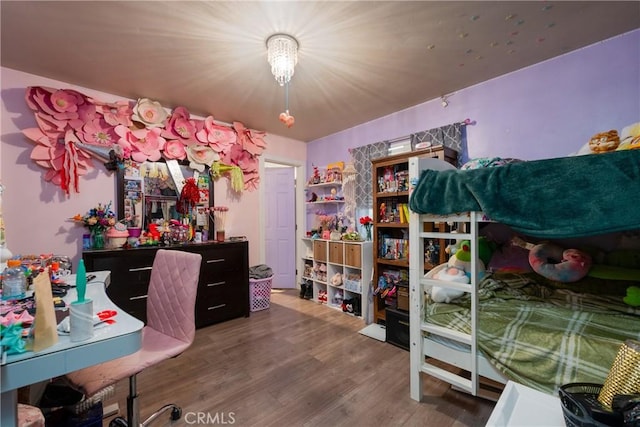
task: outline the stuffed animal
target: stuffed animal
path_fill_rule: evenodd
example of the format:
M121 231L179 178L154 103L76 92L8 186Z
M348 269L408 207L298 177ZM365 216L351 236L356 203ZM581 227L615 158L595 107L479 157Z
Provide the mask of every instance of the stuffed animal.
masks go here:
M334 286L341 286L343 282L342 278L342 274L338 272L333 275L331 279L331 284Z
M456 267L462 270L470 277L471 271L471 248L469 240L464 240L459 243L458 248L455 252L455 254L449 258L447 265L451 267ZM486 239L480 238L482 239L478 239L479 250L479 258L477 264L477 270L481 278L486 270L486 265L482 258L486 258L490 259L491 253ZM480 253L481 252L480 248L483 248L484 255ZM485 243L480 244L481 240Z
M616 150L640 149L640 122L628 126L622 129L620 137L620 143Z
M448 246L445 251L455 256L460 260L466 262L470 262L471 258L471 249L469 240L462 240L457 242L455 246ZM495 249L495 245L483 236L478 237L478 255L481 261L486 265L488 264Z
M434 273L432 278L438 280L455 282L468 284L470 280L465 271L455 266L444 266L435 273ZM464 295L464 291L443 287L433 286L431 290L431 299L435 302L439 302L450 303L452 300Z
M640 287L634 286L630 286L632 287L627 288L627 294L623 299L624 302L629 305L635 307L640 307Z
M609 130L609 131L596 134L590 139L589 143L589 147L592 153L601 153L606 152L613 151L617 149L620 143L620 138L618 134L617 130Z
M555 281L568 283L577 281L586 276L592 264L591 256L585 252L575 249L563 249L557 245L549 243L541 243L543 244L534 245L529 252L529 262L534 271L542 276Z

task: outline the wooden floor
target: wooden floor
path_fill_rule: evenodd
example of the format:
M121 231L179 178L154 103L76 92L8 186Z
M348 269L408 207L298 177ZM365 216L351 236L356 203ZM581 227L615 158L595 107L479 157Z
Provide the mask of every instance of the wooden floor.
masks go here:
M183 409L183 418L172 425L303 426L484 426L494 406L492 402L451 390L447 384L432 378L425 379L425 401L419 404L409 397L409 352L357 333L364 325L363 321L311 301L299 299L296 290L279 291L273 290L269 309L253 313L249 318L241 318L197 330L194 344L182 355L145 370L138 376L141 416L145 417L164 403L178 403ZM127 381L117 383L115 396L106 401L105 406L117 401L121 411L126 411ZM167 414L153 425L171 425Z

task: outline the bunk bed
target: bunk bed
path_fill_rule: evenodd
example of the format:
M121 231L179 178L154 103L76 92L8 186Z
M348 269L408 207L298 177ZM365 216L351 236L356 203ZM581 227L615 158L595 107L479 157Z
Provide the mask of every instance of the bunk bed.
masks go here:
M483 274L478 257L478 242L481 227L493 221L506 225L518 234L542 241L564 238L596 238L600 235L640 230L640 210L636 206L640 198L640 150L512 163L493 168L466 170L451 169L433 159L411 158L409 162L410 188L410 322L411 398L421 401L423 374L431 375L473 395L481 395L480 384L483 377L504 383L511 380L554 395L560 385L578 380L602 383L620 346L625 339L640 340L640 308L623 303L621 294L629 282L605 279L585 286L579 281L565 286L535 274ZM471 242L470 284L434 280L433 270L425 275L424 242L433 239L465 239ZM462 292L463 296L448 303L434 303L427 294L434 285ZM424 224L454 224L459 233L453 234Z

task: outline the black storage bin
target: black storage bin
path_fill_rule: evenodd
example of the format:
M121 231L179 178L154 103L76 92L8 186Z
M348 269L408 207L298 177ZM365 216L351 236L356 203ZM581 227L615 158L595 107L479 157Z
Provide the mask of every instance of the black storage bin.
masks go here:
M386 342L408 351L410 342L409 335L409 317L408 313L392 308L386 308Z

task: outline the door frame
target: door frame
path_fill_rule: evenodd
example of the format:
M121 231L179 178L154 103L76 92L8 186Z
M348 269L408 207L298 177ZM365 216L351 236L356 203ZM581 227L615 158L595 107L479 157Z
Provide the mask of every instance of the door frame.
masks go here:
M265 163L274 163L294 167L295 171L295 223L294 227L296 244L295 251L296 262L295 263L296 288L298 289L302 276L301 264L302 242L304 235L304 205L302 204L304 200L304 186L306 174L306 165L298 160L278 156L270 155L265 152L259 158L259 176L265 177ZM266 259L266 250L265 215L259 215L259 263L264 264ZM259 204L263 210L266 206L265 199L265 192L264 185L259 185Z

